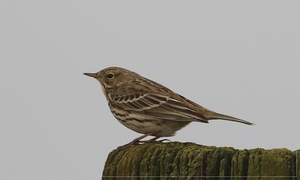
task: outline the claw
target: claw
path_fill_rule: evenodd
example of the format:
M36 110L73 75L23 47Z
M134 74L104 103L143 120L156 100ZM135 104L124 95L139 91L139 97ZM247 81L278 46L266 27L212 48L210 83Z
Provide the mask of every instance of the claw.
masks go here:
M165 141L171 142L171 140L167 139L158 140L158 141L156 140L160 137L157 137L153 138L149 140L143 141L139 141L145 144L146 143L163 143Z
M171 140L167 139L161 139L163 140L159 140L158 142L162 142L166 141L169 142L173 142Z

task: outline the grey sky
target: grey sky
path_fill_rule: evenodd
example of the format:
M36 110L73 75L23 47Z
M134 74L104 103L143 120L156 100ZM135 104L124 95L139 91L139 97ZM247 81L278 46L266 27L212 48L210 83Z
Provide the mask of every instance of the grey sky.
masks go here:
M14 1L2 0L0 4L1 86L0 91L1 105L0 136L0 179L12 180L37 179L100 179L107 154L119 146L129 142L140 135L124 127L111 115L99 83L95 80L84 76L82 72L95 72L110 66L119 66L129 69L164 85L176 92L212 110L241 118L257 124L253 126L223 121L214 121L208 124L192 123L180 131L169 140L217 146L231 146L238 149L251 148L287 148L293 150L300 149L299 139L300 75L300 43L300 14L299 1L227 1L50 1Z

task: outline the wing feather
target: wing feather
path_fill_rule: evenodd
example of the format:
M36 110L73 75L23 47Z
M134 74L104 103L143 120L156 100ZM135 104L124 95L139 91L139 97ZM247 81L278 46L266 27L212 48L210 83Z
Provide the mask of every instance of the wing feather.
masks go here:
M141 115L145 115L148 117L168 120L181 121L191 122L192 121L198 121L207 123L208 122L205 116L189 107L189 106L178 100L169 96L161 94L153 94L149 93L145 94L139 93L134 94L124 95L115 95L110 97L112 101L117 107L132 113L136 113Z

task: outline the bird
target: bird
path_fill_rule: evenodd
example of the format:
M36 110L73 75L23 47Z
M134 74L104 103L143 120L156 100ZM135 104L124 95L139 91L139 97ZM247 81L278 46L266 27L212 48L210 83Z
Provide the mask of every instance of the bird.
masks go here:
M204 107L188 99L181 95L174 92L168 88L156 82L142 76L132 71L119 67L109 67L94 73L82 73L85 75L94 78L99 81L111 112L118 121L126 127L134 131L143 135L120 147L121 148L126 148L133 145L141 144L147 142L162 142L157 140L158 138L175 136L175 132L192 122L196 122L209 123L209 121L218 119L242 123L249 125L254 125L253 123L245 120L215 112ZM143 141L141 140L148 136L152 136L155 137L147 141Z

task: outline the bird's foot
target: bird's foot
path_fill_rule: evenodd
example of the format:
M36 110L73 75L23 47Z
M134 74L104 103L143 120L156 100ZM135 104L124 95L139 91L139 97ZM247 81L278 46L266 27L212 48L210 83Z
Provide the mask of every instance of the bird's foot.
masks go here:
M153 138L149 140L143 141L139 141L142 142L143 144L150 143L162 143L166 141L170 142L172 141L168 139L156 140L160 137L156 137L154 138Z
M140 140L137 138L132 141L124 145L118 147L118 149L124 149L130 147L130 146L139 144Z
M146 133L148 134L144 134L144 135L139 137L128 143L124 145L118 147L118 149L124 149L130 147L130 146L139 144L145 142L143 141L139 141L142 139L152 134L153 133ZM156 138L157 140L156 136L155 138L152 139L155 139Z

